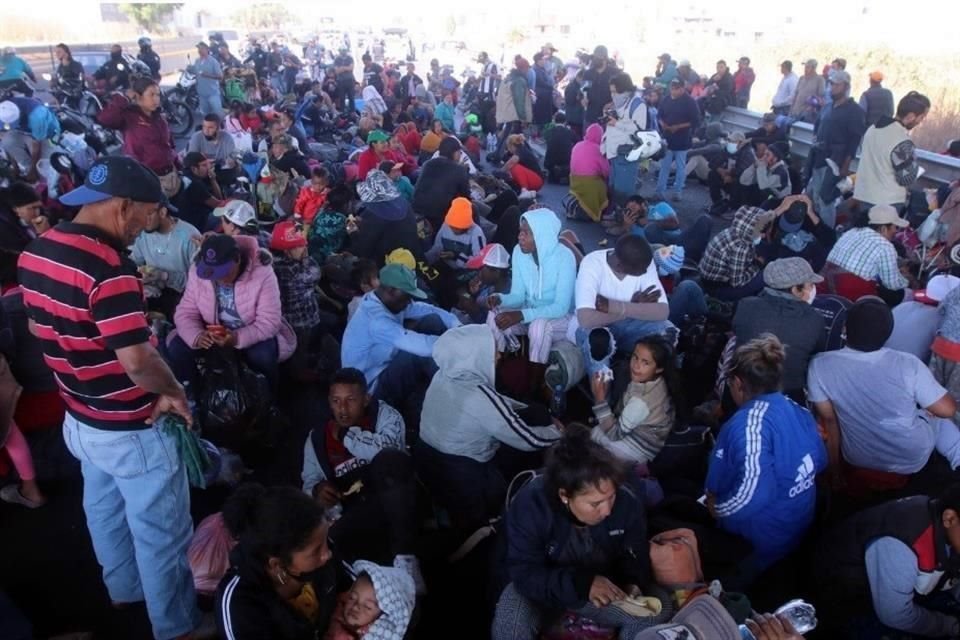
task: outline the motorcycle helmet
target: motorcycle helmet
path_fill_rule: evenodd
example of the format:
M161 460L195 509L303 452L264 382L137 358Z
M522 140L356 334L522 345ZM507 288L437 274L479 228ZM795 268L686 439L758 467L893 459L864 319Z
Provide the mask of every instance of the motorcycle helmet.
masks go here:
M138 44L140 48L148 47L152 46L152 42L151 38L147 37L142 37L138 39Z
M7 100L9 101L0 102L0 124L1 124L8 128L19 121L20 115L20 109L14 102Z

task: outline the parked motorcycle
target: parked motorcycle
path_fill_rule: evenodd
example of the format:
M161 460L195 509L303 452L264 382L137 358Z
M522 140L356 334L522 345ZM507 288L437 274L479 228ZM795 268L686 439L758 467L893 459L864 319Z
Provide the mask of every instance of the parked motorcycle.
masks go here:
M102 110L102 102L96 94L83 86L69 87L51 84L51 92L58 104L82 113L92 119ZM42 77L45 81L53 83L55 78L49 73L43 73Z

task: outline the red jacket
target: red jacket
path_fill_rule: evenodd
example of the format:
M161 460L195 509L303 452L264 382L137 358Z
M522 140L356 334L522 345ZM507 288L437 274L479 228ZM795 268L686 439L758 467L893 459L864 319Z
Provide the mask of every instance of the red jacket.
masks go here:
M381 162L389 160L398 163L405 164L402 170L403 174L408 176L416 170L416 161L407 155L388 148L384 153L382 159L377 156L372 147L368 147L367 149L360 153L357 159L358 171L358 176L359 180L365 180L368 173L373 170L378 169Z
M327 196L327 190L318 193L313 190L311 185L307 183L300 191L295 202L294 209L294 213L300 215L306 223L311 223L319 210L325 203Z
M124 139L124 154L137 160L159 175L164 175L176 168L177 157L172 136L166 120L158 109L149 117L137 106L130 103L123 95L116 94L97 116L97 120L102 126L122 131Z
M410 123L406 123L398 126L395 136L399 139L408 153L415 157L419 155L420 151L421 137L415 126Z

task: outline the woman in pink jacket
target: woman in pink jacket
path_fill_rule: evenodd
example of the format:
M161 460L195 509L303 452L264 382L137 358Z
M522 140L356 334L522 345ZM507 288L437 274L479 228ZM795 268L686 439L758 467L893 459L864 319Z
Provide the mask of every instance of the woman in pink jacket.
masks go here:
M188 384L195 375L194 351L213 347L236 348L242 352L246 363L253 369L265 375L275 388L278 375L278 363L288 359L296 348L296 337L291 327L282 319L279 286L268 256L260 253L256 238L215 234L205 239L190 270L185 290L174 316L177 332L167 345L172 369L179 380Z
M570 164L570 192L564 202L568 218L599 221L608 204L607 181L610 171L609 162L601 150L601 142L604 129L598 124L591 124L587 129L583 140L573 147Z

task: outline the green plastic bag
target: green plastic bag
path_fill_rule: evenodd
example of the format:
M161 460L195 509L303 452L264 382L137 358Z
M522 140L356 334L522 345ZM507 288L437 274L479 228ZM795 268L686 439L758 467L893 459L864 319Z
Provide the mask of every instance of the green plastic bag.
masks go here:
M162 429L164 433L171 436L175 439L178 452L187 472L189 484L194 487L202 489L207 489L205 473L211 467L211 462L207 453L199 444L199 439L195 432L188 428L185 421L179 416L167 413L162 415L155 424L156 428Z

